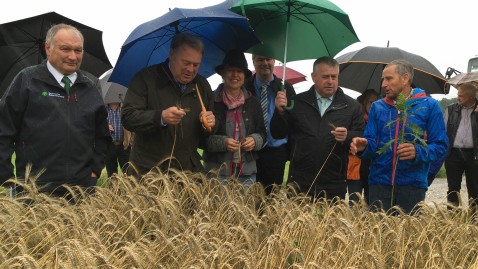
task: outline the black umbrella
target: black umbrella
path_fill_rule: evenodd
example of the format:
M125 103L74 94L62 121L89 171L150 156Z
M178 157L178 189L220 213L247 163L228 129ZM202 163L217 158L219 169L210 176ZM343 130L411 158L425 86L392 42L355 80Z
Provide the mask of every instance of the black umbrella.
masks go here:
M340 86L354 90L358 92L363 92L368 89L373 89L380 93L381 89L381 82L382 72L385 66L392 61L398 59L403 59L409 61L413 66L415 70L415 74L413 80L413 84L417 87L421 88L429 94L447 94L450 86L446 86L446 80L436 67L426 59L421 56L411 53L395 47L378 47L368 46L359 50L347 53L336 58L340 65L339 82Z
M77 27L82 33L85 39L84 46L84 55L81 69L90 73L97 77L101 76L104 72L112 68L104 48L102 38L102 32L98 30L75 21L54 12L50 12L44 14L7 23L0 25L0 98L17 73L24 68L41 63L46 57L44 46L46 34L48 30L53 24L64 23Z

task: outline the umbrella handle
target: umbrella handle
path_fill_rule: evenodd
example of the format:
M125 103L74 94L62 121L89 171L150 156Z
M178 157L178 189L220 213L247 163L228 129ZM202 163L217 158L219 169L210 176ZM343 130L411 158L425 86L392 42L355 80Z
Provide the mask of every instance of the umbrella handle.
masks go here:
M202 100L202 98L197 85L196 83L196 89L199 99L203 113L202 118L201 116L201 121L204 127L206 128L207 132L211 132L212 130L213 129L209 126L205 113L206 113L206 109Z
M294 100L291 100L289 105L284 107L283 108L288 111L292 110L294 107Z
M287 106L283 106L283 110L284 109L288 111L292 110L294 107L294 100L290 100L290 104ZM284 80L282 80L281 88L282 89L280 90L285 92ZM285 68L284 69L285 71Z

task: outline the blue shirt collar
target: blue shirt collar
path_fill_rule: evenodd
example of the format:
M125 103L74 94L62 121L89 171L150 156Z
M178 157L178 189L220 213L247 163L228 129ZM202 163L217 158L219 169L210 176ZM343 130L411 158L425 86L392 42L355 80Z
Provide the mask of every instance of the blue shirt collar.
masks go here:
M256 89L260 90L262 87L263 83L257 76L256 74L254 81L254 85L255 89ZM274 80L274 75L273 75L271 80L267 82L267 85L270 86Z
M326 98L324 97L323 97L315 90L316 99L319 100L321 99L319 98ZM329 101L333 101L334 97L334 95L331 96L326 99Z

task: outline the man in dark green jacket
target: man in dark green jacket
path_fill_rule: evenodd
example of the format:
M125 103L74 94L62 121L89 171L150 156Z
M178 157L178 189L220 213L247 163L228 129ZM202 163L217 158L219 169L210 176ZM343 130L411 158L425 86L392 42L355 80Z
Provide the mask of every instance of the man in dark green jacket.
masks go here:
M122 113L122 121L125 128L135 133L135 138L130 156L130 161L141 176L157 166L164 172L172 168L196 172L204 170L197 150L208 128L213 128L215 124L215 118L213 112L213 98L211 88L207 80L198 74L199 67L203 56L204 45L200 39L184 33L180 33L175 36L172 41L168 60L160 64L144 68L135 75L130 84L124 101ZM206 111L202 111L201 100L203 101Z

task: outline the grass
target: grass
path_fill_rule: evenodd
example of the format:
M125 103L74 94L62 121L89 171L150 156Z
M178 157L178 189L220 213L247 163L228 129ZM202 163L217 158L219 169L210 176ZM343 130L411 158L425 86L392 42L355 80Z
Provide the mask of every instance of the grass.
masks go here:
M445 178L447 177L446 174L445 166L443 164L436 176L438 178Z
M98 181L98 186L103 186L106 181L108 177L107 174L105 167L104 169L103 169ZM285 167L284 176L282 185L284 186L286 185L289 171L289 167L290 161L287 161ZM441 178L446 178L446 171L443 165L438 173L436 177ZM202 157L203 151L202 149L198 149L198 152ZM15 155L16 154L13 154L12 158L12 162L14 165ZM122 168L118 167L119 171L121 171L121 169Z
M156 173L147 174L140 182L125 176L111 177L94 195L76 204L60 199L53 199L38 193L31 185L26 196L11 200L0 197L0 233L0 268L332 268L478 268L478 226L467 210L448 211L444 206L423 206L420 217L404 215L390 216L383 212L373 213L362 203L349 206L344 200L332 205L321 201L313 202L287 188L276 189L272 196L266 197L259 183L247 188L231 180L227 185L203 175L176 171L169 176ZM24 200L29 199L29 205L25 207Z

